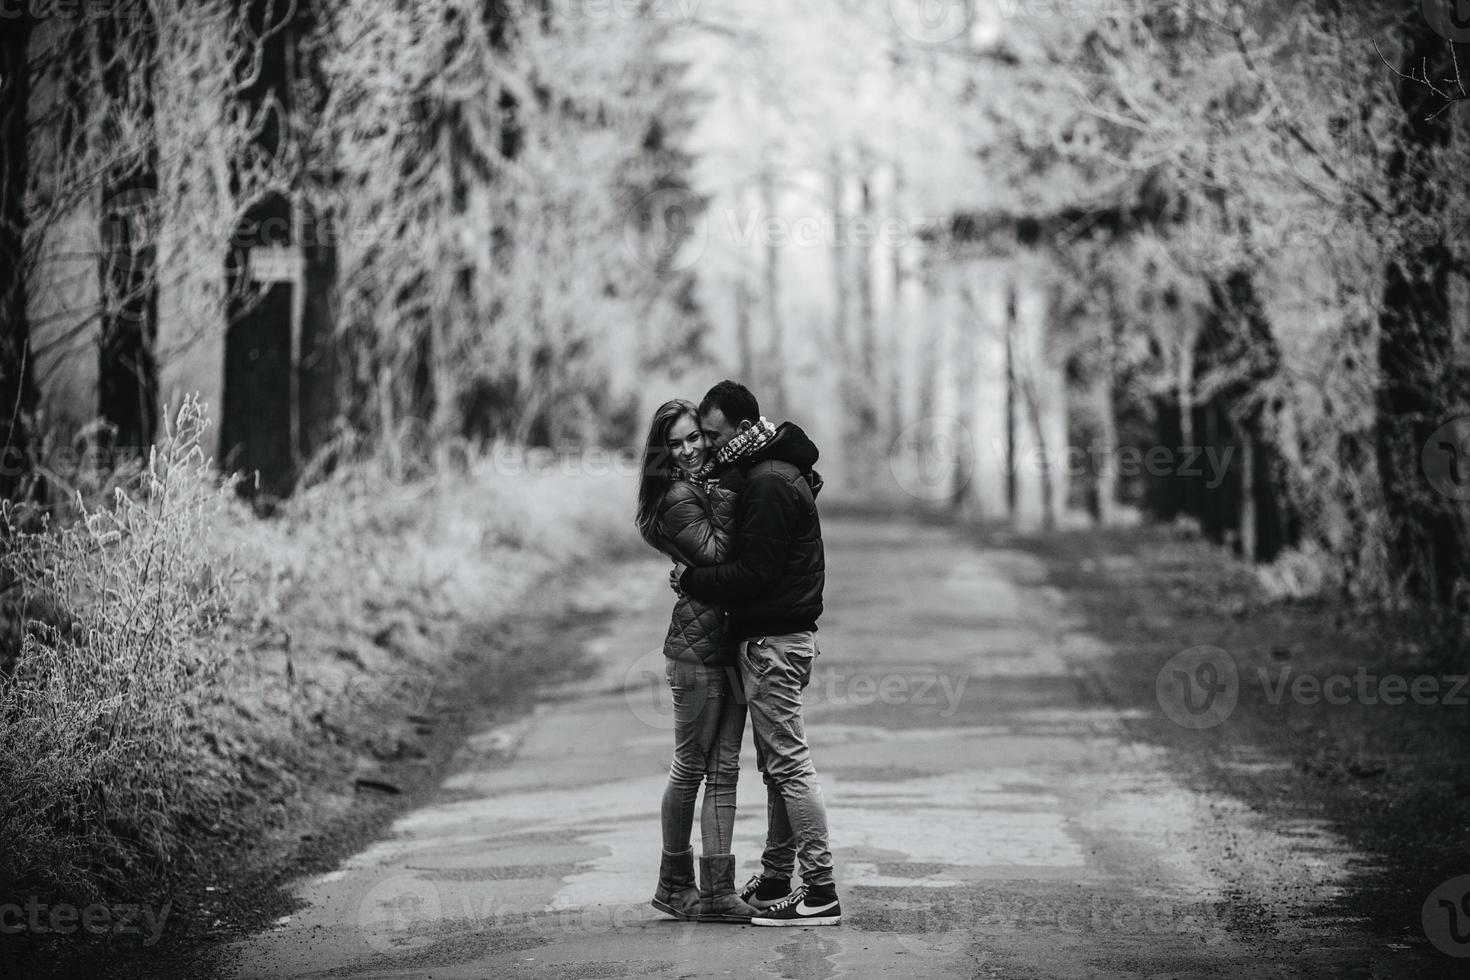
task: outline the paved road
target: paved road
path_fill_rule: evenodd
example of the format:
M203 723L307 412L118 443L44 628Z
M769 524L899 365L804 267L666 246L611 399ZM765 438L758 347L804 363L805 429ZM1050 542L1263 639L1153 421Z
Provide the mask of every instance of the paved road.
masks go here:
M606 583L624 609L588 647L602 669L522 721L472 738L434 802L398 820L389 837L298 889L307 907L240 949L241 977L609 978L614 977L904 977L1262 977L1392 975L1382 943L1313 912L1340 890L1354 855L1316 822L1266 823L1231 798L1189 791L1171 775L1166 751L1128 740L1120 714L1090 692L1089 665L1106 652L1041 583L1041 570L1023 555L960 543L943 530L890 521L828 520L829 599L808 706L809 729L828 805L846 921L839 929L784 930L676 923L648 908L659 852L657 809L668 758L668 704L658 684L658 646L670 601L663 563L639 562L610 570ZM735 844L744 875L755 870L764 817L763 794L748 745Z

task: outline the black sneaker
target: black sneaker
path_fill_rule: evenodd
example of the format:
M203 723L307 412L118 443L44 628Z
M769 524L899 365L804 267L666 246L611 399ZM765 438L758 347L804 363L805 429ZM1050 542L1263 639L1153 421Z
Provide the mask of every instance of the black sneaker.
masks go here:
M822 897L814 902L808 902L808 889L804 884L785 899L773 905L751 919L751 924L759 926L835 926L841 923L841 908L834 890L829 898Z
M751 877L743 887L740 893L741 900L759 911L763 911L782 901L791 894L790 878L769 878L760 873Z

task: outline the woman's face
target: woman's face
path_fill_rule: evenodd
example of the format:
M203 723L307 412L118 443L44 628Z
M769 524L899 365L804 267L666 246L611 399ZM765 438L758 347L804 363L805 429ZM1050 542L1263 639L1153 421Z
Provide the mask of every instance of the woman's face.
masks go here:
M706 441L705 436L696 419L687 413L678 417L669 427L666 439L667 448L676 464L685 471L691 473L696 471L704 464L706 453Z

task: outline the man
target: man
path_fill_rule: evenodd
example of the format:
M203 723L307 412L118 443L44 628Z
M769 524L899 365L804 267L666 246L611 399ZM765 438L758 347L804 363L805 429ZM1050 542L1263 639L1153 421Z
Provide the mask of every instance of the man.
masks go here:
M758 910L751 923L764 926L838 925L842 916L834 882L825 811L802 720L802 695L818 652L814 637L823 606L824 555L815 497L822 483L812 468L819 452L800 427L787 422L777 428L761 416L755 397L745 386L726 380L712 387L700 405L701 422L715 454L721 484L737 491L735 543L730 561L706 567L677 566L670 575L674 590L726 606L768 800L768 836L760 874L751 879L740 897ZM790 889L794 853L800 864L803 886Z

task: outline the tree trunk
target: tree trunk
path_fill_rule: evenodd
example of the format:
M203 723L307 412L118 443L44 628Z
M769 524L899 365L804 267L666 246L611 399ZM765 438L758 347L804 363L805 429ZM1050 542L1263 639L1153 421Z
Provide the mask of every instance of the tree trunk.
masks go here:
M1042 528L1049 531L1055 529L1056 523L1053 476L1050 462L1048 441L1046 436L1039 398L1034 378L1026 371L1021 387L1037 446L1042 512Z
M1108 322L1104 325L1103 352L1103 363L1096 375L1093 390L1095 413L1098 424L1097 441L1091 458L1098 464L1095 472L1098 522L1103 526L1111 526L1117 522L1118 488L1119 483L1118 462L1119 441L1115 385L1117 369L1117 342L1119 326L1116 317L1116 307L1110 299Z
M1196 435L1194 429L1194 400L1193 396L1196 332L1190 328L1179 340L1177 354L1175 392L1180 414L1180 425L1181 447L1192 447L1196 445Z
M834 234L831 257L833 273L833 310L832 333L837 355L838 375L845 389L848 378L850 358L849 341L850 300L847 270L848 255L844 192L845 175L840 154L835 151L831 154L829 182L829 200L833 218Z
M1276 499L1281 491L1273 478L1274 446L1269 393L1280 369L1281 353L1258 295L1251 272L1240 268L1209 286L1211 304L1195 349L1201 372L1228 371L1229 382L1218 387L1203 411L1212 433L1201 439L1203 447L1225 453L1238 453L1238 457L1220 457L1227 465L1216 481L1196 478L1202 502L1202 525L1214 538L1223 539L1233 534L1240 555L1250 561L1267 560L1280 549L1283 529L1279 516L1286 510L1286 501Z
M751 289L744 277L737 279L735 286L735 323L737 336L738 376L744 384L750 382L754 365L754 353L752 335L751 312L752 302Z
M13 498L31 470L29 419L38 401L30 349L24 253L26 224L25 199L29 174L28 163L27 118L29 94L28 42L35 22L30 14L22 13L9 20L0 38L0 253L0 497Z
M765 294L767 317L770 330L770 344L765 365L771 385L771 401L782 411L786 411L785 378L786 357L780 297L779 262L780 257L777 241L773 236L765 251ZM767 169L762 180L762 199L767 220L774 219L777 213L777 200L773 173Z
M870 484L875 481L878 468L877 454L879 386L877 360L877 335L875 291L871 237L865 237L864 242L854 249L857 277L856 285L859 308L859 374L854 387L860 398L857 417L858 431L857 450L862 456L864 480ZM861 182L860 215L865 235L871 230L873 215L871 174L864 171Z
M308 193L302 193L295 222L301 254L299 317L295 355L297 452L299 460L310 461L331 438L345 401L339 398L339 371L349 358L338 325L338 217L327 204ZM297 56L300 73L313 101L308 110L312 118L319 118L330 97L332 80L323 66L317 46L308 41ZM324 189L335 193L336 146L313 144L309 158L309 173L324 175L307 185L307 190ZM323 14L320 0L304 0L298 23L303 38L315 32Z
M1175 387L1175 395L1178 406L1180 441L1178 447L1165 447L1180 450L1180 456L1186 456L1201 445L1196 415L1198 409L1194 396L1194 386L1198 330L1189 326L1178 342ZM1203 521L1203 505L1200 481L1187 474L1172 469L1166 479L1176 486L1175 494L1183 513Z
M100 313L98 380L98 413L115 427L114 445L141 452L153 442L159 415L157 366L154 350L157 336L156 199L158 190L156 142L154 136L153 79L157 32L147 5L124 12L103 13L97 23L98 58L103 66L104 109L101 120L103 127L113 128L119 115L135 115L146 142L133 154L112 164L103 180L101 208Z
M1017 515L1018 498L1017 449L1017 379L1015 342L1016 320L1016 297L1013 284L1008 284L1007 290L1004 331L1005 388L1005 497L1008 517L1014 521Z
M933 418L935 398L942 381L942 361L945 320L937 319L934 314L945 309L944 304L935 302L935 291L940 287L931 271L923 275L922 294L924 298L923 311L916 328L919 332L919 365L917 373L917 381L919 401L918 417L921 421Z
M1098 374L1093 386L1092 399L1098 428L1091 458L1098 464L1095 472L1096 518L1099 525L1106 527L1117 523L1118 507L1117 501L1119 478L1117 457L1119 449L1114 384L1111 369Z
M838 391L836 402L842 418L841 433L844 457L844 482L850 488L863 484L865 475L858 459L856 438L859 407L853 369L858 360L853 349L851 250L845 195L847 176L842 153L835 148L830 154L829 203L833 220L833 239L831 252L833 297L832 334L835 353L834 365Z
M1388 544L1394 567L1404 570L1404 588L1413 598L1450 602L1456 581L1465 573L1464 529L1452 500L1435 492L1421 479L1420 450L1454 406L1453 348L1449 279L1454 258L1441 233L1411 236L1388 262L1379 323L1378 359L1380 375L1376 445L1380 478L1390 525ZM1394 188L1394 211L1426 229L1436 224L1444 208L1434 153L1449 141L1454 112L1440 110L1442 98L1422 83L1401 76L1398 95L1404 114L1397 148L1389 160L1390 185ZM1410 18L1401 71L1440 80L1455 73L1450 46L1420 18Z
M298 430L298 450L302 458L308 460L328 442L341 404L337 398L339 365L345 360L337 333L337 253L332 229L333 215L306 208L302 226L306 230L303 248L303 296L297 370L299 423Z
M1056 527L1056 516L1054 480L1038 385L1040 366L1037 362L1039 356L1036 350L1038 338L1033 335L1025 339L1030 341L1014 365L1020 395L1035 439L1039 471L1042 529L1049 531ZM1012 281L1007 283L1007 335L1012 339L1011 348L1015 350L1019 324L1016 312L1016 296L1015 285Z
M908 286L909 276L904 263L904 243L892 241L889 245L891 262L891 307L888 321L887 368L885 372L887 401L886 411L885 442L891 449L904 426L902 403L903 374L906 355L905 339L912 325L905 315L904 301ZM896 228L903 219L904 191L903 170L895 164L893 192L888 211Z
M1255 441L1253 433L1247 427L1238 427L1240 455L1238 463L1240 471L1239 538L1242 558L1252 563L1256 561L1259 553L1258 540L1258 508L1256 503L1255 466Z
M223 465L255 476L240 483L243 493L286 494L294 479L292 335L292 285L265 271L267 249L277 256L292 246L293 209L287 196L279 191L244 202L226 254L226 339L220 434ZM248 81L240 90L240 98L255 121L255 140L240 148L242 159L233 162L232 191L237 201L251 191L239 183L239 175L260 160L276 156L288 139L286 132L293 103L289 74L294 30L281 22L284 5L272 0L249 0L239 8L236 32L242 46L235 54L237 76ZM258 70L252 74L254 49L258 46Z
M954 511L962 517L969 516L973 501L972 483L974 460L975 417L978 393L978 345L977 341L979 312L973 289L963 278L960 284L961 312L954 340L955 346L957 417L960 429L956 434L956 453L951 504ZM962 268L957 274L963 277L965 273Z
M449 279L448 289L444 292L433 286L429 289L443 297L447 291L447 301L435 302L425 325L432 359L429 365L429 377L433 388L432 411L425 419L434 439L445 439L458 429L457 406L455 397L457 368L460 360L450 341L451 319L457 314L469 316L472 309L472 286L467 271L441 261L438 274ZM440 193L447 210L445 219L462 228L467 204L467 189L459 171L459 149L454 138L455 126L441 125L437 151L441 184ZM452 262L453 250L445 259Z
M511 391L504 408L505 420L494 423L493 429L503 432L511 429L510 418L522 404L530 382L530 340L525 337L526 319L517 317L514 324L504 324L499 300L491 296L488 329L505 331L508 366L499 370ZM527 246L514 235L519 206L514 196L508 194L501 198L499 222L490 232L492 277L499 278L511 267L515 249ZM524 142L524 131L520 121L520 99L510 88L501 87L497 101L498 114L497 149L503 159L513 161L520 156ZM507 56L511 50L514 25L508 5L495 3L483 6L489 25L492 48ZM549 17L550 11L545 10L542 18Z

